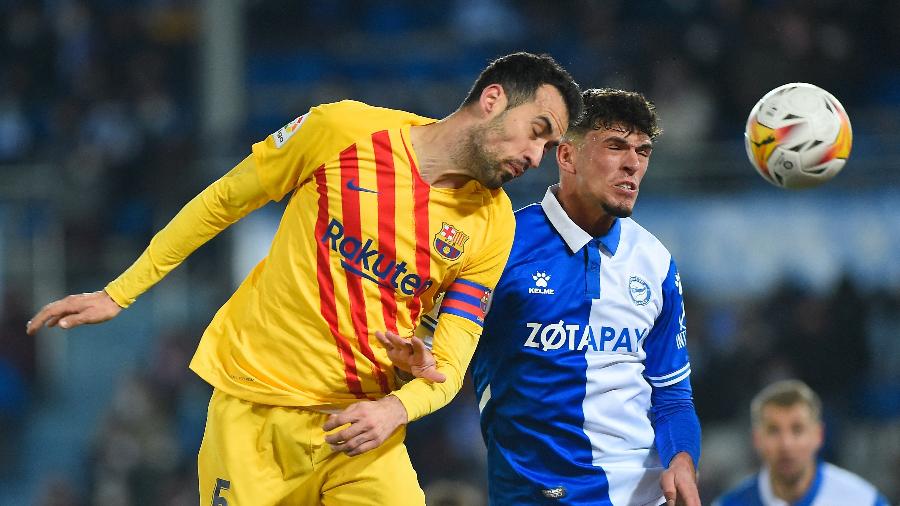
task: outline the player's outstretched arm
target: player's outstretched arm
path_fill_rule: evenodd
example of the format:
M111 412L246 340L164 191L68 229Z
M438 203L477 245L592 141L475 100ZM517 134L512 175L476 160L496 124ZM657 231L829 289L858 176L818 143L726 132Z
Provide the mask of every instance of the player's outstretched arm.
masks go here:
M394 366L417 377L437 383L442 383L446 380L446 376L437 370L437 363L431 352L420 338L413 336L409 338L402 338L398 334L388 331L375 331L376 337L386 349L389 359L393 362Z
M147 248L129 268L106 286L104 290L122 307L128 307L142 294L161 280L197 249L232 224L269 201L270 196L261 183L258 168L253 155L249 155L223 177L213 183L192 199L173 217L165 227L155 234Z
M98 292L71 295L46 305L27 323L26 329L27 335L33 335L44 326L51 327L58 326L65 329L69 329L85 324L101 323L117 316L122 309L105 291L96 291Z
M666 502L666 506L701 506L696 478L696 474L692 458L687 452L680 452L673 457L668 468L661 476L660 483Z

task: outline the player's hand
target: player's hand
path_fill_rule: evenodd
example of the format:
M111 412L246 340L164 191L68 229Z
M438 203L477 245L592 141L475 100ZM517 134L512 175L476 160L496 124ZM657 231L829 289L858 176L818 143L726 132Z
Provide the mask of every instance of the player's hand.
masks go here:
M104 291L71 295L44 306L26 325L26 331L28 335L33 335L43 326L51 327L58 326L64 329L69 329L85 324L100 323L111 319L118 315L122 308Z
M442 383L446 380L446 376L437 370L436 363L433 355L420 338L414 336L408 339L402 337L390 331L375 331L376 337L386 349L388 356L396 367L418 377L437 383Z
M673 457L667 470L662 473L660 484L665 497L667 506L701 506L696 479L696 474L692 459L688 453L680 452Z
M389 395L376 401L362 401L351 405L339 413L330 416L323 427L326 432L333 430L343 425L350 424L349 426L333 434L325 435L325 441L330 444L333 450L343 452L350 456L354 456L378 447L400 427L408 422L408 415L406 409L397 397Z

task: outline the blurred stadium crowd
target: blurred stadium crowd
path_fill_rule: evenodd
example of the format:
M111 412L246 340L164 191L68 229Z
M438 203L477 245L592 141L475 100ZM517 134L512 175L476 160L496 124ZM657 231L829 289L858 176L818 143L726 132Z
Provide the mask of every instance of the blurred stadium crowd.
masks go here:
M23 324L45 298L99 287L127 266L158 228L185 202L247 152L249 145L317 103L350 98L440 117L455 108L475 74L492 57L519 49L552 53L585 86L613 86L641 90L657 103L665 130L663 145L684 154L723 144L739 149L746 113L763 92L792 79L824 84L850 110L858 143L900 129L900 39L893 34L900 7L896 1L733 0L597 1L412 0L301 2L242 1L247 119L227 137L210 140L203 132L199 46L204 2L183 0L0 0L0 322L0 500L22 500L43 506L162 504L196 504L195 460L204 424L209 389L186 368L202 328L239 279L227 279L231 243L214 240L187 263L189 290L203 295L205 302L184 321L155 311L149 334L145 353L135 367L123 368L97 355L97 365L115 370L116 382L93 387L106 393L98 424L77 429L78 466L52 472L26 463L52 448L36 448L29 441L47 439L67 421L41 422L46 407L60 398L44 380L40 343L24 336ZM848 275L826 292L785 280L761 296L725 300L686 291L695 400L704 429L704 460L700 465L701 493L708 501L755 465L749 445L748 401L756 390L775 378L800 377L825 399L828 434L823 457L869 478L894 502L900 501L900 362L894 342L900 333L900 286L875 289L856 285ZM468 385L449 407L412 425L407 443L420 479L434 506L484 504L484 458L472 389ZM60 231L56 246L65 256L60 293L46 293L37 260L47 228ZM713 166L687 191L740 191L716 178ZM539 199L545 186L525 179L510 192L519 204ZM81 332L68 345L90 347L90 332ZM85 373L68 380L89 384L93 377Z

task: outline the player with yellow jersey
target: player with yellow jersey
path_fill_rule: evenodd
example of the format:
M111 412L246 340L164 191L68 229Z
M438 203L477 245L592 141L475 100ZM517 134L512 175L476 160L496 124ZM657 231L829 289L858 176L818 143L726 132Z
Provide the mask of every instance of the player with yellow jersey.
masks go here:
M199 462L201 504L230 505L309 504L425 504L404 445L404 425L445 405L457 393L481 331L486 305L510 252L515 225L510 202L499 186L540 162L543 151L557 141L581 109L579 90L566 71L549 57L518 53L493 61L479 77L460 109L440 121L348 100L314 107L253 147L251 155L192 200L156 236L134 264L100 292L71 296L46 306L28 323L29 334L45 325L67 328L111 319L213 236L267 202L291 195L267 256L254 268L209 324L189 367L214 387ZM440 294L445 300L434 340L435 376L448 379L441 384L421 377L401 385L375 331L409 336Z

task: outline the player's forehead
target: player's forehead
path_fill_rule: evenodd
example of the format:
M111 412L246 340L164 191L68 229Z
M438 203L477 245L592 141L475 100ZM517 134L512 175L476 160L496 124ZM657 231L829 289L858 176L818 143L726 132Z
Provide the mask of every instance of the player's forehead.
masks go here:
M782 405L770 403L763 406L760 413L761 417L761 421L763 425L783 425L801 423L815 423L811 408L803 403L796 403L788 405Z
M653 140L646 133L629 126L618 124L614 124L607 126L602 125L598 128L588 130L584 137L586 144L590 144L598 146L611 145L629 146L638 149L653 149Z
M652 140L648 134L639 130L632 126L622 123L613 123L609 125L601 125L597 128L589 131L585 137L596 142L619 142L634 146L652 147Z
M543 84L536 89L533 101L523 104L522 111L529 115L529 119L547 127L552 137L558 138L565 134L569 119L569 112L562 94L555 86L548 84Z

